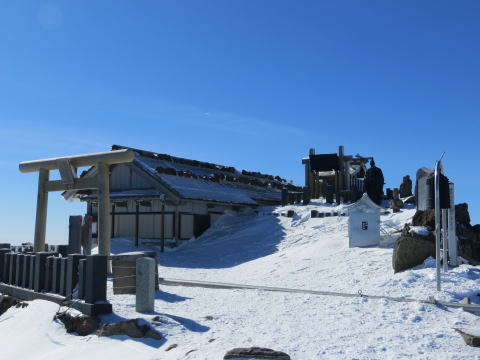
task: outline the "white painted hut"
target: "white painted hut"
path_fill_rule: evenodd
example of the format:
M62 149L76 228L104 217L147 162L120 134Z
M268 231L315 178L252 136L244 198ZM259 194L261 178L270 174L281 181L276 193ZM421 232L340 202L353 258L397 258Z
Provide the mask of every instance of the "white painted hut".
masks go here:
M380 217L381 207L371 200L367 194L365 193L359 201L347 207L349 218L349 247L359 247L379 245L380 239Z

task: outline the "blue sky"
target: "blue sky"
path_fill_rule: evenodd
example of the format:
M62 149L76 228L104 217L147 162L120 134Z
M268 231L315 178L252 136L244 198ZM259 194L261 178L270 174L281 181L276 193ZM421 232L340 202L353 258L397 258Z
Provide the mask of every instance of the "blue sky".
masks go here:
M469 202L473 223L480 222L477 188L480 175L478 156L480 101L480 1L164 1L2 1L0 17L0 185L2 200L0 211L1 241L32 241L36 198L36 174L19 174L18 161L106 150L114 143L276 174L303 184L303 171L300 159L314 146L318 152L336 152L340 144L346 145L346 153L374 156L378 166L383 169L388 187L397 187L406 173L413 176L420 166L431 167L444 150L446 175L456 184L458 202ZM68 215L85 213L84 206L65 202L58 193L51 193L50 200L47 243L66 243L68 230Z

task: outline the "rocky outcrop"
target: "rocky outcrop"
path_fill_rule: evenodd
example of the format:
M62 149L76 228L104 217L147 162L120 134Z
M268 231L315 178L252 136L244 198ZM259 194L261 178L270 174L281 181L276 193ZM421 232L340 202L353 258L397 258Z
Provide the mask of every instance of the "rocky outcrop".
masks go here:
M392 257L392 265L395 273L420 265L430 256L435 257L435 243L433 235L431 233L425 234L414 233L407 224L402 232L402 234L395 244Z
M15 306L15 307L19 308L19 307L23 308L29 305L27 304L29 303L24 302L21 300L11 296L5 295L0 295L0 316L4 313L10 308Z
M100 321L98 318L90 316L84 315L76 316L72 316L67 313L63 313L59 315L58 314L57 319L63 323L66 329L67 333L76 333L81 336L85 336L90 334L94 332L98 328Z
M250 348L236 348L231 350L226 353L223 359L243 359L241 358L250 359L258 359L269 360L267 359L276 360L289 360L291 359L288 354L270 349L257 347L252 347Z
M112 323L106 323L97 331L97 335L100 336L126 335L135 338L150 338L158 340L162 339L162 335L152 328L149 323L142 319L138 318L120 322Z

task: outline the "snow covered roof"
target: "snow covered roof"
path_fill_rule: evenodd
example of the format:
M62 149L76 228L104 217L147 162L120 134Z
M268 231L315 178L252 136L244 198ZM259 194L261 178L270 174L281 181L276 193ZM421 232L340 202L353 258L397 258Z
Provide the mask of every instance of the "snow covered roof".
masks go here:
M346 209L349 213L354 211L359 212L379 212L381 209L381 207L371 200L367 193L364 193L364 194L361 199L356 202L353 204L346 206Z
M286 183L270 179L262 181L260 179L249 176L245 176L236 170L231 170L227 171L218 169L192 166L185 164L181 164L164 160L159 160L137 154L134 164L140 167L165 186L183 198L242 204L257 205L264 202L272 203L281 201L281 188ZM242 179L242 182L237 180Z
M132 164L154 179L166 192L183 199L190 199L244 205L274 204L281 202L281 190L284 186L290 191L301 191L301 188L294 186L278 176L264 174L244 170L240 171L232 167L170 156L117 145L113 145L111 150L126 149L134 150L136 156ZM154 194L137 194L139 190L128 190L121 193L112 193L112 197L156 196Z

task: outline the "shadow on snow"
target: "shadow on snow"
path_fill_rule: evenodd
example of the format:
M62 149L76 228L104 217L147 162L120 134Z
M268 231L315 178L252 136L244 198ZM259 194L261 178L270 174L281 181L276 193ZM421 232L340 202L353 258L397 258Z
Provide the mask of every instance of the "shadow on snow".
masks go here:
M278 218L274 216L258 216L252 214L248 215L229 216L219 219L217 223L200 237L185 244L176 250L157 254L160 265L168 267L199 268L211 269L232 267L275 253L278 245L282 240L285 234Z

